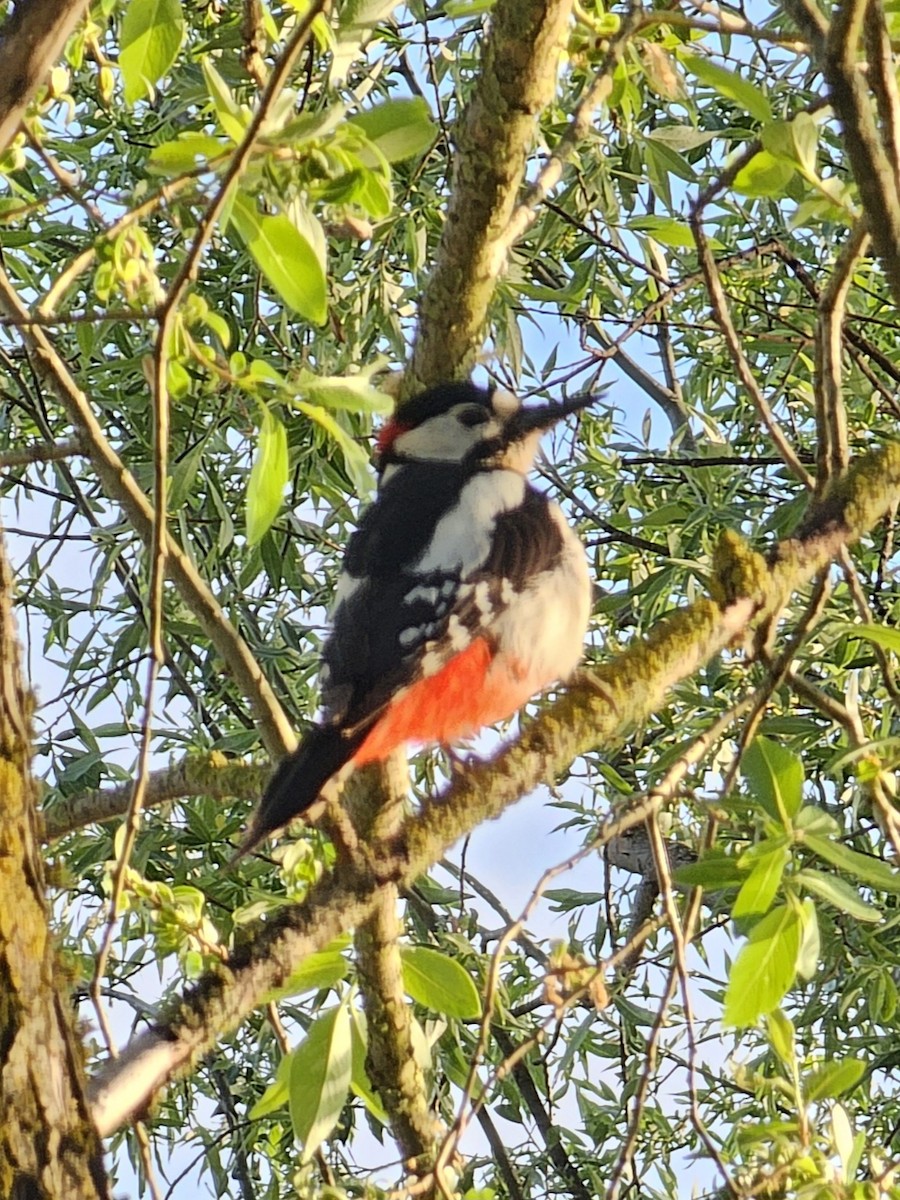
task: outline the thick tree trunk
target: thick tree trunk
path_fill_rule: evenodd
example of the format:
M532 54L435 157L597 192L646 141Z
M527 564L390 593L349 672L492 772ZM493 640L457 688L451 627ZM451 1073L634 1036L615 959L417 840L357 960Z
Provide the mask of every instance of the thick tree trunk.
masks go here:
M83 1086L82 1054L70 1004L59 984L58 964L49 925L30 765L30 697L22 684L17 641L11 613L11 577L0 537L0 1196L7 1200L104 1200L109 1197L99 1137L88 1115Z

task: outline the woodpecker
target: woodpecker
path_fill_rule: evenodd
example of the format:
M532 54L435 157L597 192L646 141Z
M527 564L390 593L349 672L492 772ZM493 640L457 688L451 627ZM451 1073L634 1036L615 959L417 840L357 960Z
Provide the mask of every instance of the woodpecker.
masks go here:
M334 598L331 633L324 647L320 672L321 718L276 769L249 828L239 856L313 805L328 779L351 768L385 758L405 744L451 744L514 714L531 696L572 673L581 658L591 605L591 587L584 548L558 507L527 481L542 435L561 419L588 406L590 396L538 407L525 407L508 391L455 382L435 387L413 398L381 429L377 442L378 493L349 542Z

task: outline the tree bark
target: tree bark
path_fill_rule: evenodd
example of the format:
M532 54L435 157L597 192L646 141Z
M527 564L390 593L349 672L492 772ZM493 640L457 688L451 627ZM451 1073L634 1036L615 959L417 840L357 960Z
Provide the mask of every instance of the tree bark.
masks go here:
M0 153L6 148L15 134L28 103L62 52L69 35L87 7L87 0L19 0L12 15L0 30Z
M60 982L61 974L49 927L33 782L30 773L30 697L22 683L17 640L11 612L11 574L0 538L0 1195L8 1200L107 1200L110 1194L102 1161L101 1143L85 1103L82 1049L74 1027L74 1013Z

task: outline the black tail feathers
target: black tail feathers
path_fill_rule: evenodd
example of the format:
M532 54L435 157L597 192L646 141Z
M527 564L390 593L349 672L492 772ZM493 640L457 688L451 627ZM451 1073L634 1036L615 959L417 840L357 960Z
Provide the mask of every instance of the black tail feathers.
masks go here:
M279 763L253 816L249 828L233 862L244 857L269 835L303 813L315 802L326 782L344 766L364 739L368 729L350 735L333 726L313 726L304 737L298 748Z

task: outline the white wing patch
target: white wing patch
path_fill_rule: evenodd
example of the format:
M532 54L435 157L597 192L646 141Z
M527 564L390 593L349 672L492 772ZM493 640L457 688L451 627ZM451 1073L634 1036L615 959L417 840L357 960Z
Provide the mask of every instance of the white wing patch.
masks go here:
M331 608L332 615L340 605L348 601L365 581L352 575L344 569L340 574L336 585Z

